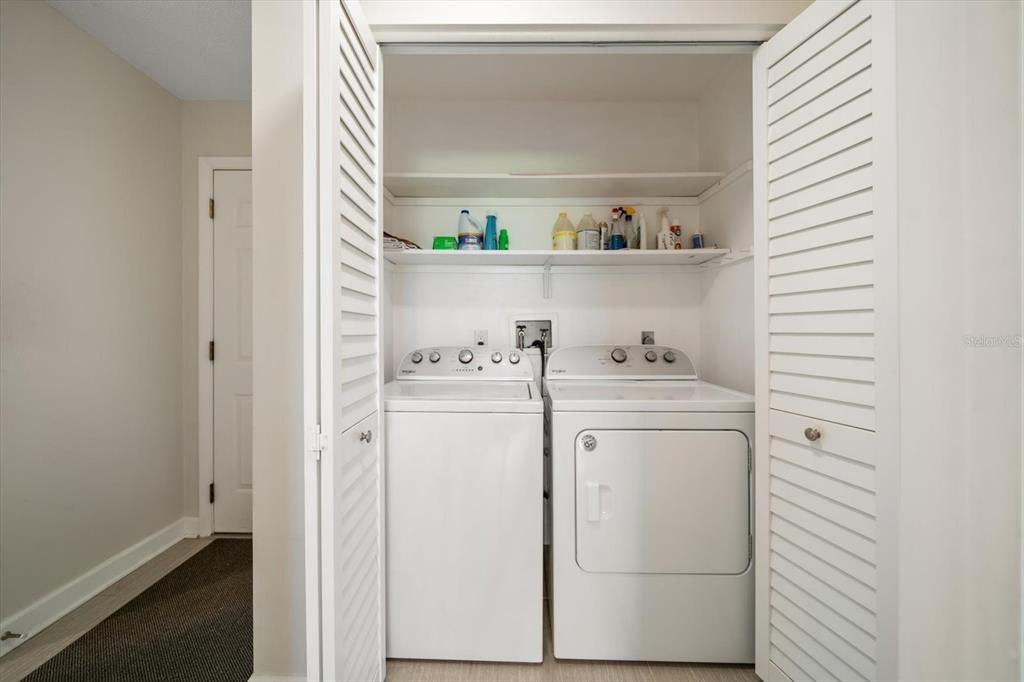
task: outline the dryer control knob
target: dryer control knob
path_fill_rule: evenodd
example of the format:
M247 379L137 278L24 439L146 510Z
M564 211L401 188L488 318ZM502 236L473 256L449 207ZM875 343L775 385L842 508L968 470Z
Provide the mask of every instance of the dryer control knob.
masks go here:
M508 359L511 364L518 364L520 360L520 355L516 352L511 352Z
M649 362L655 362L657 359L657 353L654 351L647 351L645 354L645 359Z
M423 354L417 351L412 354L410 359L412 363L417 364L421 363L423 359Z
M438 363L441 357L440 353L436 351L432 351L429 355L429 359L431 363Z
M674 363L676 360L676 356L674 352L670 351L666 351L663 356L663 359L668 363Z
M500 363L502 360L502 354L499 352L495 352L491 354L491 359L493 363Z
M615 362L621 364L627 360L627 354L625 350L621 348L616 348L611 351L611 359Z
M459 361L463 364L467 364L471 362L474 356L471 350L467 349L464 349L459 352L458 357Z

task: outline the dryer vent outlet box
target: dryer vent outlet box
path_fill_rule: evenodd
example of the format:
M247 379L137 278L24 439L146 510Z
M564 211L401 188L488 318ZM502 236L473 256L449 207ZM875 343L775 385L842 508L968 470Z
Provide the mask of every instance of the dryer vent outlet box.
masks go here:
M521 349L528 349L538 340L543 340L546 349L551 350L553 343L553 321L548 319L532 319L520 320L514 320L513 334L514 344Z

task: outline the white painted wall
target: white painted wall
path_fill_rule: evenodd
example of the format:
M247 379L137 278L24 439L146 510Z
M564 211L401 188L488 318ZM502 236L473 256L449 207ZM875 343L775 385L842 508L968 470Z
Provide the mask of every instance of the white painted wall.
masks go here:
M247 102L181 101L181 238L182 242L181 263L182 272L181 289L181 369L182 410L181 421L184 486L183 493L186 516L198 516L198 445L197 441L198 399L197 377L199 354L197 350L198 318L198 232L197 228L198 188L198 158L202 156L251 156L251 105Z
M181 408L181 171L179 101L43 2L0 2L0 268L0 365L4 369L0 386L0 618L6 617L182 517Z
M707 270L701 275L703 296L700 311L700 331L702 354L701 377L705 380L749 393L754 390L754 283L753 258ZM753 235L752 190L752 176L748 171L732 184L703 202L699 207L701 228L709 245L718 243L737 250L750 249Z
M388 172L483 173L577 173L723 170L698 167L697 107L695 102L503 100L474 99L469 91L462 100L389 99L385 125L386 147L385 166ZM614 96L609 83L609 99Z
M489 272L461 271L456 273L398 272L392 273L393 355L396 363L411 349L432 345L472 345L475 329L487 329L491 345L514 344L512 319L517 315L551 314L555 316L555 341L558 346L589 344L640 344L642 330L655 330L658 343L683 348L699 367L700 359L700 274L625 268L588 273L585 269L566 269L552 276L552 299L544 299L540 271L510 273L505 270Z
M1021 335L1021 78L1021 4L1014 2L949 2L941 3L897 3L897 86L899 93L899 222L900 440L899 672L902 679L1019 679L1021 607L1021 350L1019 342L995 341L981 348L966 342L967 336L997 338Z
M702 356L702 379L750 393L754 391L754 332L753 328L754 300L753 260L749 259L708 271L702 275L703 296L700 321ZM749 60L744 63L729 63L729 72L704 93L699 101L698 112L700 165L706 168L720 168L732 171L743 167L752 158L752 66ZM750 249L753 243L752 174L747 172L725 188L702 201L699 208L700 226L708 245L718 244L737 250Z
M254 400L253 468L254 480L253 537L254 623L254 678L277 679L304 676L305 666L304 510L303 501L303 343L302 302L303 184L305 180L303 158L303 59L309 44L304 41L304 17L310 3L287 0L266 0L253 3L253 97L252 101L253 163L253 231L254 357L253 370Z

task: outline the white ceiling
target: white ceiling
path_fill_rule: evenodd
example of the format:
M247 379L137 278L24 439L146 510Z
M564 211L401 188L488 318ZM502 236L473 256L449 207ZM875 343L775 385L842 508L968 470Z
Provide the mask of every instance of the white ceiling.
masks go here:
M467 99L521 99L587 101L665 101L696 100L714 82L733 77L738 71L751 69L751 54L506 54L451 54L435 55L413 54L388 54L385 59L385 95L390 98Z
M50 4L77 25L180 99L189 100L249 100L251 93L251 23L250 0L48 0Z

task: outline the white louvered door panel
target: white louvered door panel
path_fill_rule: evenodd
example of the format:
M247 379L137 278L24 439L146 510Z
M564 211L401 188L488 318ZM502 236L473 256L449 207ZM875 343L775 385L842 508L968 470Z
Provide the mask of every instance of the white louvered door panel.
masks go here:
M754 159L758 303L758 429L761 434L757 493L758 515L757 660L759 674L767 679L877 680L879 655L878 480L876 467L877 243L875 141L876 119L873 2L817 2L757 52L754 68L755 148Z
M380 422L380 313L381 247L379 166L380 162L381 81L379 52L357 3L344 0L319 1L319 94L321 240L321 413L330 442L321 463L322 680L379 681L384 679L383 489Z

